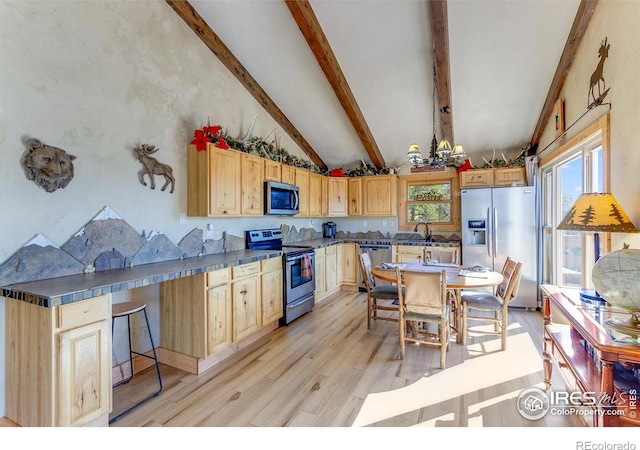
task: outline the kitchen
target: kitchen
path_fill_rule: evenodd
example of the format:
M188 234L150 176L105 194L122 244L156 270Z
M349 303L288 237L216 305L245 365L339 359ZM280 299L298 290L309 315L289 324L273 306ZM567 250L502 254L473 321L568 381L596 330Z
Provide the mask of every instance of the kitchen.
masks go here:
M301 234L322 235L322 224L329 221L336 222L338 231L356 236L360 233L377 232L390 240L398 233L411 233L414 228L400 229L401 212L380 216L330 216L317 215L295 218L269 217L197 218L187 215L187 146L193 133L207 118L234 128L238 135L245 131L259 105L205 48L197 47L195 55L168 54L160 45L168 36L156 30L158 43L137 37L148 46L138 60L143 61L150 54L164 54L170 62L160 62L163 71L173 75L165 77L147 71L139 90L128 91L129 80L108 67L129 67L128 57L100 53L101 64L90 67L85 83L76 89L57 90L53 81L42 75L16 47L6 50L16 63L14 73L27 73L49 96L45 99L35 94L28 85L11 78L18 94L11 98L12 114L3 112L3 121L13 125L3 140L1 205L11 218L5 221L0 249L0 260L4 261L40 232L53 242L62 245L107 204L139 233L160 230L173 242L178 243L194 229L202 230L203 238L221 242L223 247L238 239L243 241L246 230L279 228L284 225ZM52 195L29 185L16 165L22 150L19 145L23 133L34 133L76 155L76 174L69 186ZM633 149L638 147L637 137L621 125L637 115L632 99L618 99L612 117L611 137L616 153L612 155L611 172L621 175L612 178L612 190L637 222L638 211L633 200L638 187L633 174L638 163L632 156ZM115 29L109 29L110 43L105 45L132 51L130 41L149 16L159 17L170 32L173 45L190 48L199 42L163 4L152 4L149 11L137 9L130 19L124 19L131 14L120 6L103 9L77 5L78 23L102 23L101 17L112 17L117 22L129 23L131 27L125 37ZM41 36L21 37L20 45L42 49L40 55L53 75L65 79L71 67L84 67L81 44L89 36L99 41L90 29L82 28L60 38L59 46L46 57L53 31L43 31ZM150 141L165 135L157 157L172 166L177 175L175 194L141 187L135 175L137 168L126 150L142 140ZM623 48L623 42L637 42L631 26L607 27L608 16L625 25L634 14L620 12L609 6L599 6L602 10L588 38L588 44L599 43L606 32L616 48ZM149 303L152 334L159 336L159 289L156 284L142 289L119 292L116 300L142 299ZM167 114L166 101L158 92L166 92L170 98L194 97L191 91L213 74L225 92L206 92L193 104L176 100L174 113ZM623 89L635 95L634 81L621 62L612 57L607 63L616 89ZM253 128L254 135L266 136L279 125L263 113ZM4 4L18 24L27 29L26 17L34 11L21 12ZM580 54L579 70L591 71L590 49ZM282 134L282 145L302 157L303 153L287 135ZM622 238L638 247L637 237L613 235L612 248L621 246ZM122 104L145 120L132 126L128 115L122 114ZM462 229L439 230L432 226L434 234L448 240L452 234L461 234ZM582 100L583 89L574 86L564 97ZM75 29L61 11L49 11L68 28ZM174 88L169 79L179 77L185 88ZM2 333L0 359L4 361L6 339ZM578 110L567 110L567 118L577 119ZM0 416L5 411L4 392L0 397ZM42 19L38 29L50 30L46 20ZM0 373L0 386L7 386L3 369ZM112 86L117 86L118 98L111 97ZM184 123L178 123L177 117L191 117ZM200 68L176 71L177 66ZM296 240L309 240L312 236L296 236ZM105 83L104 73L112 74L109 83ZM7 320L2 313L0 321L4 329ZM16 26L4 28L19 34ZM82 138L80 146L74 136ZM546 143L553 137L547 134Z

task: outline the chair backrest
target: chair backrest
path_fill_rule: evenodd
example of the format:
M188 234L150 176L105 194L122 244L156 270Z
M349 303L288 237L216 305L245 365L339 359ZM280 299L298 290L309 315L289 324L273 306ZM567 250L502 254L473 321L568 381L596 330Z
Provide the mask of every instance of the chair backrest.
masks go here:
M406 271L401 275L400 270L396 267L396 275L400 286L403 278L405 291L403 296L401 288L399 291L400 304L404 312L412 312L421 314L438 315L446 314L447 308L447 288L446 271L432 272L414 272Z
M368 253L364 252L364 253L359 254L360 266L362 277L365 284L365 288L370 292L373 287L375 287L375 279L372 273L372 266L370 257Z
M506 303L510 302L517 295L520 282L520 278L522 263L516 261L509 257L508 256L501 272L503 276L503 281L496 289L496 295L500 297Z
M441 263L458 263L458 249L452 250L425 250L424 255L425 261L428 259L436 260Z

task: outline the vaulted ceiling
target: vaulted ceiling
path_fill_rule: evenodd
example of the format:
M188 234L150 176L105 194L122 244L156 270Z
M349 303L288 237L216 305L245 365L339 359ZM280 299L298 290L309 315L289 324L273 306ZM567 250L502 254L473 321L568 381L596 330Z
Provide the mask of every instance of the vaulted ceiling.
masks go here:
M446 137L453 144L460 143L475 164L483 162L476 156L494 150L511 154L537 142L556 100L596 2L584 0L485 1L325 0L300 1L256 0L215 1L193 0L189 2L166 0L316 164L329 168L353 166L363 160L378 167L403 165L409 145L417 142L426 157L435 127L437 138Z

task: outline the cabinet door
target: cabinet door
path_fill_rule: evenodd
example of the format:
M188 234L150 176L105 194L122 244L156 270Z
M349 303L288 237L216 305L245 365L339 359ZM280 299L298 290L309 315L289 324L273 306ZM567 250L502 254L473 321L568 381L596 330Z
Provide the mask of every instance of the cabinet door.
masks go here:
M296 172L294 167L284 164L282 164L281 169L281 182L284 183L294 185L296 184L296 177L295 179Z
M300 169L296 169L295 172L295 183L299 188L299 212L298 217L305 217L309 216L309 192L310 176L310 172Z
M328 215L328 206L329 202L328 191L328 177L322 176L321 196L322 200L321 209L321 216L323 217L327 217Z
M349 178L348 183L348 216L362 216L362 180L359 178Z
M343 282L344 270L343 268L344 264L344 258L343 249L344 245L349 245L347 244L338 244L336 247L336 284L340 286Z
M232 326L233 320L230 290L228 285L224 284L207 290L207 357L226 347L232 342Z
M342 245L342 253L343 257L342 270L343 273L342 278L343 278L342 282L345 283L353 284L357 283L357 277L358 263L356 257L357 257L356 244L352 243L346 243Z
M423 262L424 246L402 246L397 246L396 261L397 263L418 262Z
M264 180L280 182L281 180L281 165L279 162L270 160L268 159L264 159Z
M368 216L395 216L397 209L396 203L397 179L396 175L383 175L381 176L363 177L363 215Z
M348 182L346 178L340 177L329 177L328 182L328 195L329 199L328 208L328 216L347 216L348 210L347 200L348 194Z
M315 279L315 293L316 297L320 296L326 292L325 286L325 258L324 253L321 257L316 254L315 263L315 271L314 275Z
M336 246L331 246L326 248L325 259L325 291L330 291L334 289L337 285L336 268L337 263Z
M241 165L242 170L241 177L242 192L241 213L244 215L253 215L260 216L264 215L263 198L264 164L264 159L259 157L254 156L243 153Z
M259 302L261 294L261 289L259 275L249 277L232 282L233 320L233 340L234 342L247 336L257 330L261 327L261 308Z
M489 187L493 185L493 176L494 172L493 169L483 169L479 170L472 170L464 171L460 173L460 188L475 187Z
M495 169L493 174L494 178L494 186L526 186L526 172L524 167L520 168L503 168Z
M110 326L109 321L104 320L59 333L58 399L59 405L58 426L73 426L88 423L110 412L112 391L111 380L111 363Z
M283 316L283 274L282 269L265 273L262 274L262 324L264 326L279 319Z
M322 213L322 176L314 173L310 173L309 178L309 216L314 217L320 217Z
M208 151L210 155L211 177L209 181L211 190L210 201L210 214L215 215L239 215L241 212L241 164L240 153L218 148L214 146L208 146Z

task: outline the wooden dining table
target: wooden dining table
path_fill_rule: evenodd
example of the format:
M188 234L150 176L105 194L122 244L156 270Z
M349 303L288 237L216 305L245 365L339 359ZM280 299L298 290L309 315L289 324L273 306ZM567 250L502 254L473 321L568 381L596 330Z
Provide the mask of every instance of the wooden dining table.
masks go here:
M459 344L461 341L461 333L457 332L461 329L461 318L460 311L461 293L463 289L473 289L489 287L494 287L500 284L504 279L501 273L493 271L475 272L471 272L467 271L468 275L460 275L462 267L458 266L430 264L426 264L418 262L396 264L401 267L401 274L407 271L414 272L439 272L445 269L447 280L447 289L450 289L454 295L454 327L457 333L456 340ZM373 276L381 280L393 283L397 283L395 268L374 267L372 271Z

